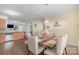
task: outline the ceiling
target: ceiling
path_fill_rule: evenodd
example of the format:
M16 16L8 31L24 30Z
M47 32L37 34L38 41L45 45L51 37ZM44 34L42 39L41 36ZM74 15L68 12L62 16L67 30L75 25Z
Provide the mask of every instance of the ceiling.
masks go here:
M27 23L25 22L30 22L34 20L44 20L44 17L46 16L49 17L47 16L52 16L59 15L74 9L77 8L75 7L79 5L69 4L47 4L49 5L41 4L0 4L0 15L4 15L8 16L9 20L14 20L21 21ZM20 15L19 16L11 15L5 13L5 10L12 10L18 12Z

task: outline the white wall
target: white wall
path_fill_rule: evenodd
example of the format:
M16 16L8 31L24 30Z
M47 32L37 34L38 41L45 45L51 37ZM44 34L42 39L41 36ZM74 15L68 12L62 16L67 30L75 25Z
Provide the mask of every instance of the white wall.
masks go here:
M43 21L34 21L32 24L32 25L36 24L36 26L33 26L33 31L34 35L39 35L42 30L43 32Z
M27 33L31 32L31 23L26 23L25 28L25 32L29 32Z
M78 20L76 16L78 16L76 14L76 10L73 10L75 11L71 11L66 13L65 14L54 17L49 18L50 22L50 30L53 31L58 35L68 34L68 44L75 45L76 45L79 38L78 37L78 29L77 24ZM62 25L58 27L54 27L53 25L54 21L57 21Z
M8 19L7 24L15 24L13 25L18 27L17 30L22 31L26 30L25 29L25 26L26 24L22 22L17 22L10 20L9 21Z

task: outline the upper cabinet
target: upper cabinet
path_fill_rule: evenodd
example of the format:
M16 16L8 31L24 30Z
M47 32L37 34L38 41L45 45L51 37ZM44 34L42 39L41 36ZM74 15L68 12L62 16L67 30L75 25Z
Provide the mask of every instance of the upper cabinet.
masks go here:
M0 28L6 28L6 19L0 19Z
M0 15L0 28L6 28L6 22L8 18L6 17L8 16L4 16Z

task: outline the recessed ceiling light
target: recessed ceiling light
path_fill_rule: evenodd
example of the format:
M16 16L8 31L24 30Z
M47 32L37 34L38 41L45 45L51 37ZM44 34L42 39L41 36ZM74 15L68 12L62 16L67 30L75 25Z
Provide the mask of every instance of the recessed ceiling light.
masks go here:
M17 21L12 21L15 23L20 23Z
M15 16L19 16L21 14L13 10L4 10L4 13Z
M14 20L16 21L13 21L14 23L19 24L27 24L19 21Z

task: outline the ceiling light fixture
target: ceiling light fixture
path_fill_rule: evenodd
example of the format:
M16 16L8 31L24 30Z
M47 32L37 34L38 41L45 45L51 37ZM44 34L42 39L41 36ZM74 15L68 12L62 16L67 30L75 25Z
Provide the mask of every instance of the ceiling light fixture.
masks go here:
M44 18L44 23L48 23L49 21L47 17L47 8L48 4L43 4L45 5L45 9Z
M25 26L26 23L19 21L15 21L17 20L13 21L15 24L24 24Z
M47 8L48 4L45 4L45 16L44 17L46 21L47 19Z
M19 16L21 14L13 10L4 10L4 13L15 16Z

